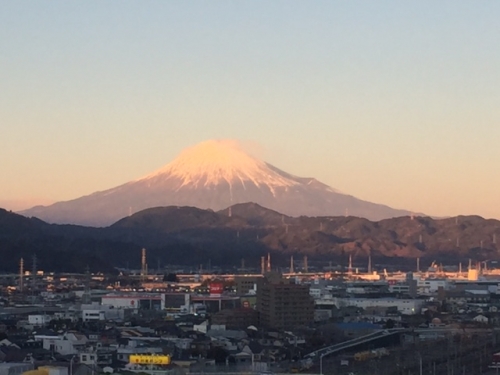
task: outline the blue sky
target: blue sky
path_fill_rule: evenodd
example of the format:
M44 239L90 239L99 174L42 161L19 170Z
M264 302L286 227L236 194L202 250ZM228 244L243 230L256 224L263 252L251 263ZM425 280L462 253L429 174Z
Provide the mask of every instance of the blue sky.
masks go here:
M54 1L1 1L0 6L0 158L0 201L38 198L64 200L109 188L146 174L172 160L184 148L211 138L230 138L259 143L263 159L295 175L314 177L338 189L367 200L435 215L476 214L500 219L500 147L500 50L499 1L421 1L417 2L383 1Z

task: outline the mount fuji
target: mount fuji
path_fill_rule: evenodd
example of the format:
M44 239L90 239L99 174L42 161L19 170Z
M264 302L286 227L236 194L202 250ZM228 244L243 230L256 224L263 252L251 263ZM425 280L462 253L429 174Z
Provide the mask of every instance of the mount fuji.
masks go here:
M192 206L205 209L221 210L238 203L253 202L290 216L338 216L347 214L374 220L409 215L409 211L394 209L384 205L367 202L337 191L313 178L296 177L244 152L238 142L229 140L208 140L185 150L173 161L157 171L146 176L111 189L98 192L69 201L58 202L48 206L37 206L20 213L26 216L34 216L51 223L66 224L77 224L95 226L107 226L124 217L147 208L162 206Z

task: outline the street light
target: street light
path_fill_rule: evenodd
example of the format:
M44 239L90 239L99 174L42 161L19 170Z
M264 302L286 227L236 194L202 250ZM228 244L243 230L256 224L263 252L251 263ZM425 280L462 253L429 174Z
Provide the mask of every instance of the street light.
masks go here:
M417 352L417 353L419 357L419 369L420 371L419 370L420 375L423 375L423 361L422 356L420 352Z
M323 357L327 354L325 353L324 353L320 355L320 375L323 375Z
M73 355L70 360L70 374L68 375L73 375L73 364L75 357L74 355Z

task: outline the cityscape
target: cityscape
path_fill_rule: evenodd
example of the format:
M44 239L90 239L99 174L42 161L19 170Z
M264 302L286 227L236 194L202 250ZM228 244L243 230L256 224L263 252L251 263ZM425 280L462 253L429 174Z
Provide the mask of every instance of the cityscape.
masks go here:
M1 342L2 367L11 371L27 371L88 374L118 372L159 374L168 373L308 373L358 374L379 373L391 374L448 373L486 373L500 365L496 352L499 338L500 310L499 269L489 268L487 262L473 262L455 267L444 267L435 263L425 266L418 259L413 270L405 272L382 269L369 258L367 265L358 267L349 256L346 266L329 264L322 267L309 265L307 255L302 259L291 258L288 266L273 266L271 254L261 258L261 269L239 268L230 273L216 266L212 269L195 269L172 265L152 270L148 265L147 250L143 248L137 256L141 262L141 269L121 269L114 275L98 273L55 273L38 270L36 257L19 263L19 273L2 275L1 325L3 338Z

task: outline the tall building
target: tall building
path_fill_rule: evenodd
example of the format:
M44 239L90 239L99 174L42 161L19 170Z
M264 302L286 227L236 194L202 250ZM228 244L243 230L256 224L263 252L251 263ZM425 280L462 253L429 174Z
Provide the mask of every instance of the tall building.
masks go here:
M261 327L280 329L287 329L303 325L308 325L314 320L314 303L312 298L309 293L309 286L296 284L287 279L284 279L275 275L268 275L262 284L257 290L257 309L259 313L259 319Z
M237 295L242 296L240 295L245 295L254 290L258 290L259 287L262 283L264 279L262 276L236 276L234 279L235 286Z

